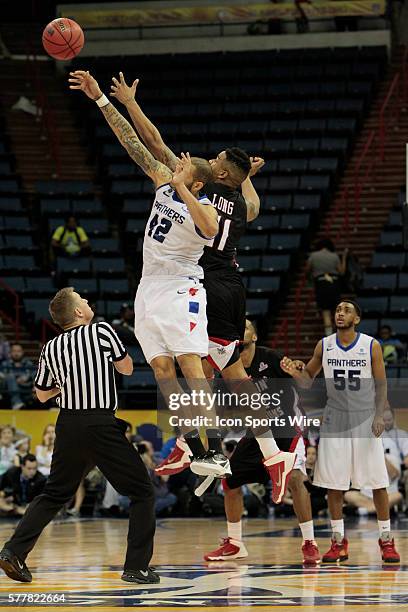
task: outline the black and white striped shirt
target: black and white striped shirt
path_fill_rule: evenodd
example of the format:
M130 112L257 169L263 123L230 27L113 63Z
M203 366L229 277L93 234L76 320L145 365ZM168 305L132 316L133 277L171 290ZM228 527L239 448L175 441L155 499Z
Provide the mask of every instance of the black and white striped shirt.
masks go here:
M81 410L106 408L114 411L117 407L117 397L113 362L123 359L127 353L126 349L111 326L106 321L87 325L81 325L65 332L48 342L43 348L41 353L35 385L39 390L49 390L57 386L61 391L61 395L56 399L60 408Z

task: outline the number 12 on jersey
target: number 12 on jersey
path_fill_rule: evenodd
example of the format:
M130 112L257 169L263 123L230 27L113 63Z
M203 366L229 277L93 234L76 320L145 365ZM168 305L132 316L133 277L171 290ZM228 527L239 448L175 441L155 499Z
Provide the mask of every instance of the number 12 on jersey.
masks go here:
M151 237L161 243L165 240L166 235L172 227L172 223L169 219L165 218L160 219L157 213L152 219L149 226L148 236Z
M218 214L219 230L217 235L208 244L208 246L216 248L221 251L224 249L229 233L231 223L230 219L221 218Z

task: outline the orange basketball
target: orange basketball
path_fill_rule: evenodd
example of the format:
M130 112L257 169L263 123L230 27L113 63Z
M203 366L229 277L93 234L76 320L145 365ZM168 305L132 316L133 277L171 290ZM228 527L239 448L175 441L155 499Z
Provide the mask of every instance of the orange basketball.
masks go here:
M84 34L79 24L68 18L57 18L48 24L43 31L42 40L44 48L49 55L54 58L60 60L69 60L79 54L83 47L84 43Z

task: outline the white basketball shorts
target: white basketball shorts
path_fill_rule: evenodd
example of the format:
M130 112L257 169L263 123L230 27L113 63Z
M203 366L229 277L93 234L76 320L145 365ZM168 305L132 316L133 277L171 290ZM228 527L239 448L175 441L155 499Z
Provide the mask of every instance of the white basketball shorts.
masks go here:
M208 345L206 303L206 292L199 280L195 278L171 278L143 277L138 287L135 300L135 333L148 363L158 356L168 356L175 357L185 354L194 354L204 358L208 355Z

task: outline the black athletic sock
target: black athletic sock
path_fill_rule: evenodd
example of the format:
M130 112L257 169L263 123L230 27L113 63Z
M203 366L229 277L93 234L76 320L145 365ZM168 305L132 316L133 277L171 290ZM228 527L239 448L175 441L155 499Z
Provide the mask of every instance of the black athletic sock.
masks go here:
M189 447L193 456L198 457L205 455L206 451L200 438L199 431L195 429L184 435L185 441Z
M221 432L217 429L207 429L206 432L208 440L208 444L209 450L214 452L218 454L223 454L221 442Z

